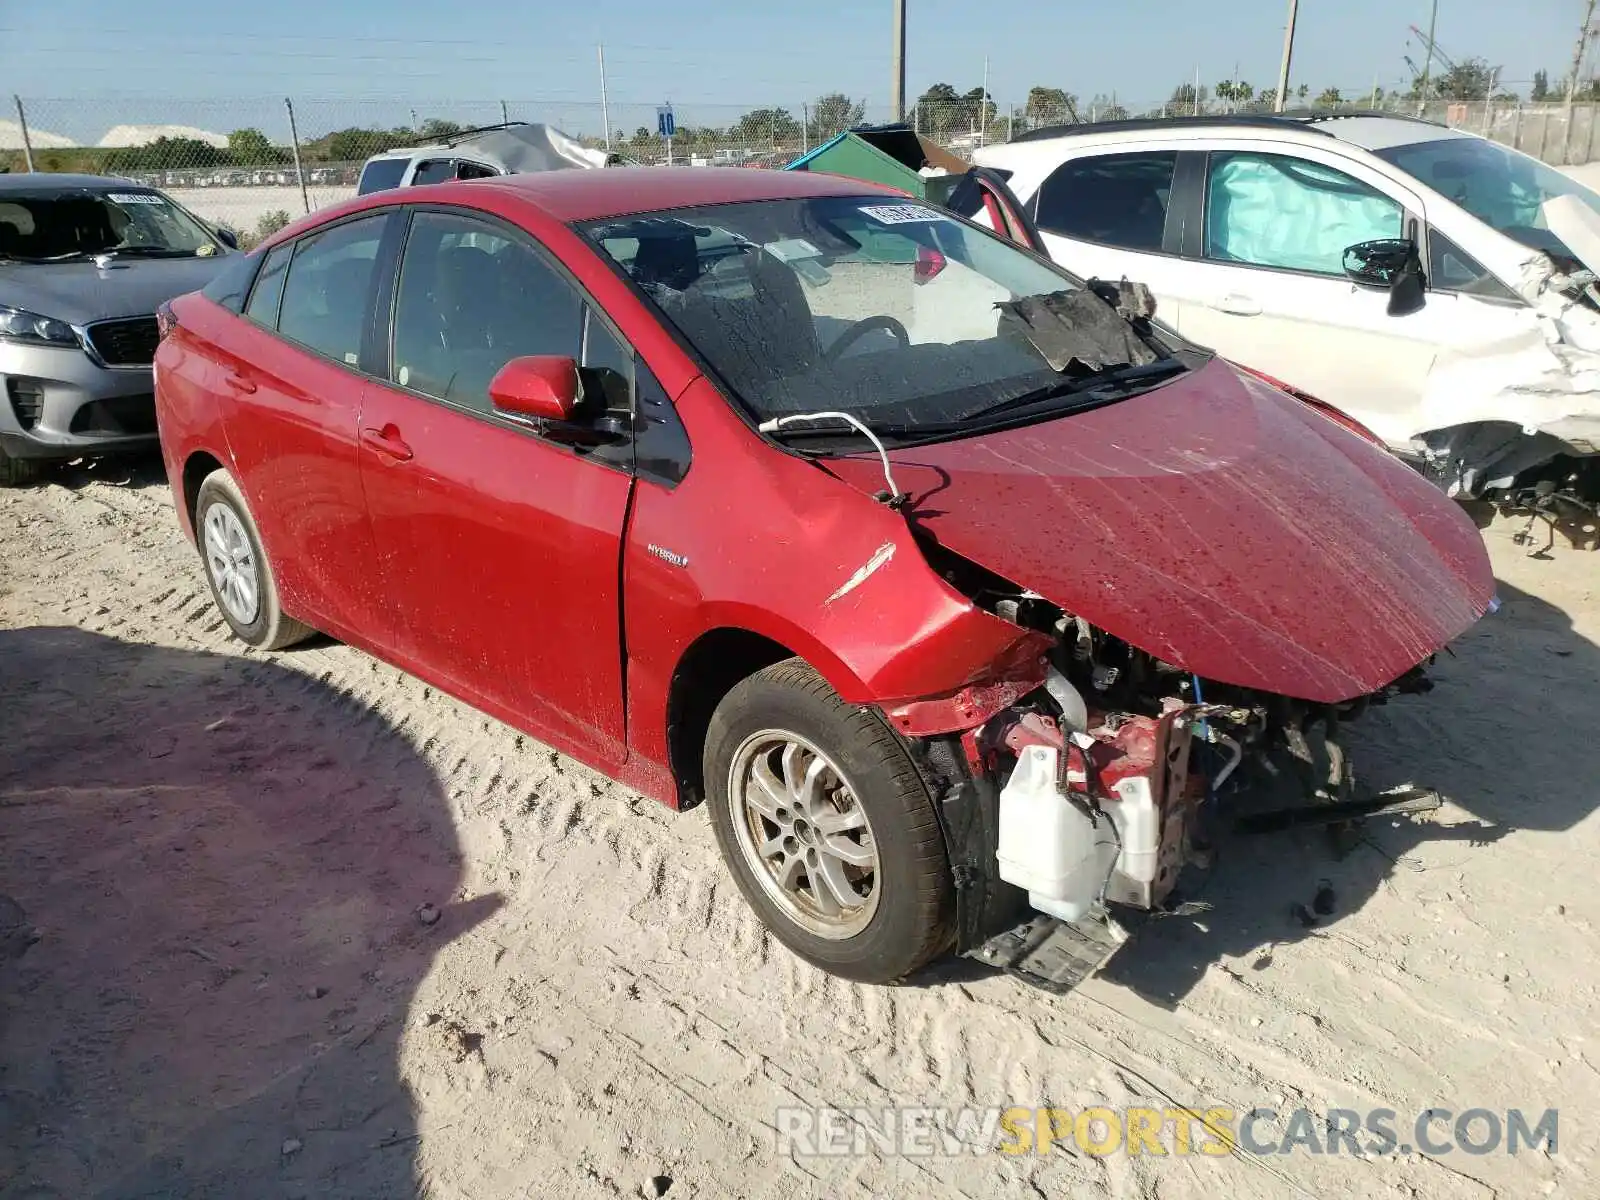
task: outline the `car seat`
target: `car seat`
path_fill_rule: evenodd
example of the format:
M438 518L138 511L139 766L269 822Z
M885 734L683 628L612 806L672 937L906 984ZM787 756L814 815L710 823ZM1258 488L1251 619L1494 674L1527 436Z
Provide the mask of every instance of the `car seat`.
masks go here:
M374 260L365 258L347 258L331 263L321 271L320 290L324 312L320 315L309 311L302 306L285 306L279 325L287 335L319 348L346 363L358 362L367 317L369 288ZM295 328L303 322L305 329Z
M458 246L443 250L437 256L434 294L442 320L444 345L453 352L471 351L492 348L495 341L495 325L503 310L499 263L487 250L473 246Z
M735 388L769 401L777 381L813 372L823 360L813 315L794 270L764 251L752 247L736 257L724 259L682 293L659 296L657 301L696 346L702 349Z
M642 286L657 285L681 292L691 286L700 274L697 246L692 234L686 234L641 238L631 265L632 277Z

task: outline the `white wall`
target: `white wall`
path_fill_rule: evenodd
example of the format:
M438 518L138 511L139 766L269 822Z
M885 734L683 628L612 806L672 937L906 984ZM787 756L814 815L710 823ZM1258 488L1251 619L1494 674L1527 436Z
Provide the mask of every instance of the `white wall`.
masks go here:
M1565 173L1585 186L1600 193L1600 162L1574 166L1559 168Z
M290 186L220 186L201 188L177 188L163 189L176 202L207 221L226 226L243 233L252 232L263 215L282 210L293 220L305 214L299 187ZM355 187L308 186L308 197L313 210L355 196Z

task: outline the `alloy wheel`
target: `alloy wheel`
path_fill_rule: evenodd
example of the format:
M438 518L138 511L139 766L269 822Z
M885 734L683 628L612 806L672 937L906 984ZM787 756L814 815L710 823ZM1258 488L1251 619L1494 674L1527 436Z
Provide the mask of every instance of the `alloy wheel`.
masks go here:
M739 851L765 893L798 926L820 937L837 940L856 936L870 923L878 907L880 880L879 855L872 828L854 788L837 764L805 737L785 730L763 730L745 739L732 758L727 794Z
M206 564L219 599L229 615L241 626L250 626L259 615L260 601L256 562L249 538L241 520L227 504L214 502L207 511L203 523L203 535Z

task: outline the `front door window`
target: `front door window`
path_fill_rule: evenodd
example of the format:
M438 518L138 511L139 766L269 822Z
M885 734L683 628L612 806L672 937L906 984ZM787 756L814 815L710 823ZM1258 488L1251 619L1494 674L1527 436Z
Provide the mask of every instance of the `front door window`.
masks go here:
M1216 261L1307 272L1343 277L1343 250L1359 242L1403 237L1404 212L1399 203L1343 172L1310 161L1279 155L1248 153L1212 154L1206 206L1206 257Z

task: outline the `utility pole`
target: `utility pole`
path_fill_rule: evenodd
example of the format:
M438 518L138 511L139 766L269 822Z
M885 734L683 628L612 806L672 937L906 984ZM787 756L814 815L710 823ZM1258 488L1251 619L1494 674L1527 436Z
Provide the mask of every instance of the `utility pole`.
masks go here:
M23 104L19 95L14 95L14 101L18 118L19 129L23 143L26 171L31 174L35 170L30 136Z
M1436 45L1435 39L1438 9L1438 0L1433 0L1428 35L1428 44L1425 49L1425 59L1418 92L1419 98L1418 116L1423 114L1428 98L1428 88L1430 81L1431 65Z
M893 31L893 54L891 99L892 121L899 122L904 120L905 98L906 0L893 0L894 8Z
M609 119L608 98L603 48L603 44L597 45L599 68L600 92L604 130L604 143L608 154L612 149L612 132Z
M1284 112L1286 105L1286 100L1289 84L1293 47L1297 18L1298 0L1289 0L1287 22L1277 90L1274 107L1276 112Z
M1196 116L1200 115L1201 68L1197 64L1195 76L1192 115Z
M291 136L291 145L293 153L293 164L302 198L303 209L308 215L311 211L305 179L301 161L297 127L296 121L291 99L286 97L285 102Z
M1594 31L1594 14L1597 0L1588 0L1583 23L1576 43L1572 67L1568 82L1566 105L1566 126L1562 162L1570 162L1571 156L1570 151L1572 130L1575 116L1575 101L1578 79L1588 42Z
M1574 100L1583 59L1589 39L1593 32L1593 19L1597 0L1588 0L1584 19L1575 48L1572 67L1569 76L1567 98L1569 109Z
M980 124L978 144L981 146L986 144L987 120L987 111L989 103L988 83L989 73L989 58L986 54L984 61L982 80L982 92L980 100Z

